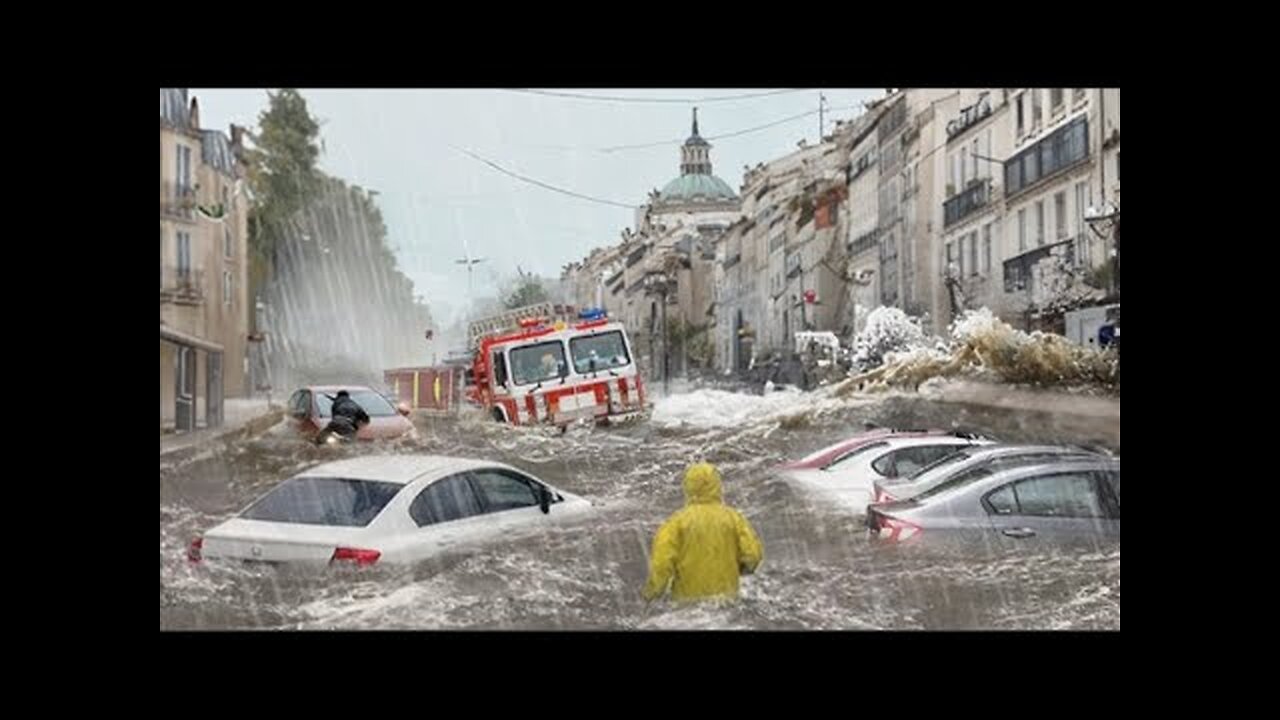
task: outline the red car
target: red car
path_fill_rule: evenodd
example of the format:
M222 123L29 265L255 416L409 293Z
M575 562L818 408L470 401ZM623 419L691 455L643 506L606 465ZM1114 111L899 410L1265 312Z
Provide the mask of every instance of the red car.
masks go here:
M411 409L404 403L395 406L385 397L366 386L306 386L295 392L289 400L288 411L294 425L305 437L312 438L327 426L332 418L330 410L333 400L340 390L346 390L354 401L360 405L370 417L370 423L359 430L356 436L358 440L370 440L398 438L412 433L414 428L408 417Z

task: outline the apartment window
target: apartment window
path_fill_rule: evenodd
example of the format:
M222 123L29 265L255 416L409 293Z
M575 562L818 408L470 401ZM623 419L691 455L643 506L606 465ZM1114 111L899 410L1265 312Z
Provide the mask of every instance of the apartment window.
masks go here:
M233 277L230 271L224 270L223 275L223 304L228 307L231 305L233 292Z
M991 270L991 263L992 259L991 252L991 224L989 223L983 227L983 275L989 275Z
M1032 99L1032 123L1033 127L1039 127L1042 119L1042 113L1041 94L1039 89L1031 89Z
M1024 120L1024 103L1025 93L1018 95L1016 103L1016 127L1017 133L1020 137L1024 132L1025 125Z
M183 194L190 189L192 184L190 176L191 166L191 148L180 144L177 147L177 164L175 180L175 185L179 194Z
M1025 252L1027 248L1026 227L1026 211L1025 208L1018 210L1018 226L1019 248L1019 252Z
M960 155L960 181L957 187L957 192L962 192L966 186L967 182L967 157L968 153L967 148L962 148Z
M1064 90L1060 88L1050 89L1050 97L1051 113L1056 114L1064 108Z
M974 171L972 176L976 179L983 177L984 175L979 169L981 166L979 157L979 139L975 138L972 144L971 155L973 158Z
M229 188L224 185L222 189L222 208L224 213L229 211L230 204L229 201Z
M1079 102L1085 98L1086 88L1075 88L1073 92L1073 101Z
M1061 240L1067 238L1066 207L1066 192L1062 191L1055 195L1054 200L1056 239Z
M969 257L969 274L976 277L979 273L978 264L978 253L977 232L976 230L970 234L969 247L970 252Z
M1037 245L1043 245L1045 242L1044 228L1045 230L1044 215L1044 202L1041 200L1036 202L1035 207L1035 237Z
M224 257L230 259L234 257L234 245L232 235L230 229L224 227Z
M177 260L177 267L179 275L186 277L190 275L191 265L191 247L190 234L179 230L176 234Z

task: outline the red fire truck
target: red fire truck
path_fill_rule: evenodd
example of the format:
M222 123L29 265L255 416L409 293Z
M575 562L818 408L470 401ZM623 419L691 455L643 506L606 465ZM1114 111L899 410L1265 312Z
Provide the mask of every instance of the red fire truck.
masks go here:
M644 386L636 366L636 360L623 324L609 319L603 310L591 309L574 314L572 308L545 303L514 310L470 324L469 339L473 354L467 398L486 409L495 420L519 425L541 423L565 426L581 418L603 423L634 417L645 410Z

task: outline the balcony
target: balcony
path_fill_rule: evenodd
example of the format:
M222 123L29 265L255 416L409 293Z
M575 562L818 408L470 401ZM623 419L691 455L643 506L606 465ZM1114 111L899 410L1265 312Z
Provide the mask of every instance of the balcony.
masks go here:
M167 217L176 219L193 220L196 203L196 192L194 186L162 181L160 185L160 217Z
M1067 267L1074 268L1077 260L1075 250L1076 238L1070 238L1034 248L1003 262L1004 293L1010 293L1031 290L1033 269L1038 263L1050 257L1055 248L1064 247L1064 260Z
M637 263L644 258L649 249L648 245L642 244L630 253L626 258L625 263L625 267L629 268Z
M201 303L205 296L203 270L187 267L161 266L160 297L161 302L171 302L176 304L195 305Z
M1056 130L1048 136L1014 156L1004 164L1005 184L1005 196L1011 198L1033 188L1041 186L1044 182L1089 160L1088 123L1086 116L1080 116Z
M867 251L878 247L879 233L879 229L877 228L861 236L849 243L849 255L856 256Z
M992 183L990 179L982 179L972 183L970 187L944 202L944 227L948 227L968 216L977 210L987 205L991 199L991 189Z

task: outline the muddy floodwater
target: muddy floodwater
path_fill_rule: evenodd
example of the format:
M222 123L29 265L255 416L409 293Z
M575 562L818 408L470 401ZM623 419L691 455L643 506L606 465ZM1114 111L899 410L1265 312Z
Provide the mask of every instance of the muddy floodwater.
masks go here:
M612 428L576 427L563 436L540 428L511 428L471 415L458 418L418 418L418 439L340 448L315 448L298 441L283 424L259 438L213 445L204 451L160 466L160 625L165 629L1120 629L1120 545L947 547L930 545L888 547L868 541L861 518L822 504L780 478L775 467L861 430L867 421L886 426L961 428L989 433L1007 442L1097 443L1119 453L1118 399L1113 416L1078 406L1108 401L1001 402L959 392L944 400L926 393L865 396L841 399L822 393L777 392L765 396L699 388L660 399L650 421ZM189 564L184 553L188 542L288 476L316 464L352 454L435 453L501 460L600 504L594 516L575 524L459 550L409 567L286 569L260 565ZM680 473L695 460L714 461L723 472L725 500L744 512L765 543L765 561L756 575L743 579L741 601L727 606L645 606L640 597L651 538L659 523L682 504Z

